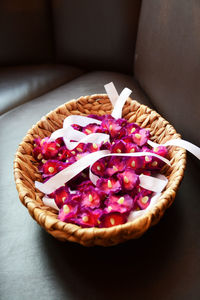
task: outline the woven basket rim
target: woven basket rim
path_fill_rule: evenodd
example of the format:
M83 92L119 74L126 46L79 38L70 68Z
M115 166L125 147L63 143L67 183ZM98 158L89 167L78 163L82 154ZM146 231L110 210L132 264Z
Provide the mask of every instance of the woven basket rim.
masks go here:
M34 128L39 127L62 109L69 106L77 103L81 100L86 99L105 98L109 100L107 94L92 94L94 95L82 96L76 99L73 99L59 106L48 113L43 117L34 125L28 131L19 146L16 152L14 162L14 175L17 189L20 196L20 199L24 205L28 208L29 212L36 221L50 233L53 233L52 230L60 231L65 234L68 233L68 240L70 240L70 233L77 242L84 244L88 237L89 233L97 237L101 237L106 231L106 239L111 239L122 231L127 234L134 229L137 236L137 230L141 231L141 224L145 223L147 227L143 233L152 225L158 222L160 220L153 220L155 215L161 214L161 217L164 212L171 204L167 196L169 189L176 190L182 178L186 163L186 150L182 148L177 147L182 160L181 169L182 174L178 175L172 184L164 190L155 206L147 211L143 215L132 221L121 225L117 225L109 228L99 228L95 227L89 228L82 228L77 225L60 221L61 220L52 221L53 216L49 215L44 209L45 205L38 205L38 201L32 198L29 193L25 194L23 180L19 171L18 165L18 158L21 153L21 145L27 142L27 136L33 134ZM165 123L165 127L168 125L175 135L176 133L178 138L182 137L178 134L172 125L158 113L147 106L139 103L139 102L130 98L126 102L133 105L133 102L140 107L146 109L149 113L153 112L158 119ZM44 215L45 221L44 222L37 219L33 214L33 206L37 211L37 215ZM53 223L53 227L49 227L49 223ZM55 211L50 209L50 212ZM83 115L85 114L81 113L79 114Z

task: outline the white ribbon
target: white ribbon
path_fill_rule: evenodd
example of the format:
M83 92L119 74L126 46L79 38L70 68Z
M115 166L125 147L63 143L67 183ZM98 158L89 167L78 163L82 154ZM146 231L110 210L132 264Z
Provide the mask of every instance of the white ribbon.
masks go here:
M104 85L104 87L109 98L113 106L114 108L115 106L115 105L119 96L119 95L113 83L114 82L110 82L109 84Z
M79 143L90 143L88 142L95 143L100 143L103 141L109 141L109 137L107 134L99 133L93 133L89 135L74 129L75 128L71 127L72 124L76 124L82 126L86 126L90 124L101 124L101 121L98 120L93 118L82 116L76 115L72 115L65 118L62 129L59 129L52 133L51 137L49 138L49 142L53 141L60 137L63 137L66 146L69 150L73 150ZM78 142L70 142L70 140L73 140Z
M46 194L42 199L43 202L45 206L51 207L52 208L56 210L60 210L59 209L54 199L53 198L49 198Z
M108 134L98 133L92 133L88 135L86 135L81 139L77 142L70 142L68 138L64 137L64 142L66 146L69 150L73 150L76 147L81 143L96 143L97 145L103 143L101 142L105 142L110 141L110 136Z
M161 192L154 192L150 201L150 203L147 208L142 210L136 211L131 211L128 217L128 222L132 222L133 221L137 218L142 216L147 212L153 208L159 201L160 195L161 197ZM161 181L165 181L167 185L168 180L167 179L164 175L160 174L158 174L154 177L157 179L160 179Z
M104 87L112 104L114 108L111 115L116 119L121 118L122 116L122 109L126 101L132 92L131 90L127 88L123 89L120 95L118 95L118 93L112 81L108 84L104 85Z
M52 177L47 181L43 183L36 181L35 184L36 188L40 190L42 192L46 194L50 194L60 187L62 186L71 179L77 175L91 164L92 164L97 160L103 157L110 152L106 150L101 150L103 151L99 151L91 153L85 156L68 167L64 169Z
M98 179L96 175L92 174L91 169L93 164L101 158L111 156L128 156L132 157L149 156L153 156L158 158L170 165L170 161L154 153L149 152L127 153L111 153L107 150L100 150L102 151L97 151L89 154L83 157L79 160L74 163L61 171L52 177L47 181L43 183L36 181L35 184L36 188L40 190L42 192L46 194L50 194L60 187L62 186L86 168L90 166L90 178L93 183L96 184L97 179ZM149 190L150 188L150 183L148 183ZM151 182L153 182L153 186L155 186L155 184L152 180ZM158 190L160 190L160 186L159 185ZM144 185L144 181L143 179L143 183ZM147 178L146 181L147 183Z
M123 117L122 116L122 109L126 101L132 92L130 89L126 88L121 92L121 93L116 102L113 110L111 115L116 119Z
M102 122L96 119L84 116L76 115L71 115L66 118L65 119L63 125L64 128L66 128L72 125L72 124L76 124L82 126L82 127L86 126L90 124L98 124L100 125L101 123Z
M70 141L70 140L74 140L78 141L84 138L85 136L86 138L86 134L84 134L84 133L77 130L76 130L70 126L68 128L64 128L57 130L54 132L52 134L49 140L52 141L60 137L62 137Z
M140 177L140 186L145 189L150 190L154 192L161 193L164 189L168 182L168 179L164 176L163 175L163 179L157 178L158 177L149 176L142 174L138 177Z
M147 143L151 146L153 147L164 146L176 146L181 147L189 151L190 152L200 160L200 148L193 144L187 141L180 139L172 139L163 144L158 144L149 140L148 141Z

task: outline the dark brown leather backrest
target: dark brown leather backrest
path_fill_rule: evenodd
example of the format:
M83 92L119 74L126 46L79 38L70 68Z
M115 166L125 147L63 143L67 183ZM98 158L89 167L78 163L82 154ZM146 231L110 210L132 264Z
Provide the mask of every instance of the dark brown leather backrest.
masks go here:
M136 50L135 55L135 74L140 84L149 96L159 112L171 122L184 137L200 145L200 48L200 0L143 0L141 10Z
M141 0L103 0L99 1L89 0L80 1L76 0L53 0L52 4L54 20L55 40L56 44L57 58L58 62L74 64L85 68L108 69L129 72L133 72L133 60L138 21Z
M30 63L47 62L51 60L53 56L52 29L50 15L50 2L47 0L0 0L0 65Z

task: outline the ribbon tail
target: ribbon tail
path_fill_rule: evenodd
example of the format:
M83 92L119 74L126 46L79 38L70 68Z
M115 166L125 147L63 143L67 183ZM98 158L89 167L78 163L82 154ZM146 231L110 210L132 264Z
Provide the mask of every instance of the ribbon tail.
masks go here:
M128 98L132 92L130 89L126 88L121 92L121 93L115 104L115 106L111 115L116 119L121 118L122 116L122 110L125 103Z
M105 85L104 86L104 87L109 98L114 108L115 106L115 105L119 96L119 95L113 83L114 82L111 82Z
M163 144L159 144L151 141L149 139L147 143L151 146L153 147L164 146L177 146L185 149L191 153L195 156L200 160L200 148L197 146L185 140L179 139L172 139Z

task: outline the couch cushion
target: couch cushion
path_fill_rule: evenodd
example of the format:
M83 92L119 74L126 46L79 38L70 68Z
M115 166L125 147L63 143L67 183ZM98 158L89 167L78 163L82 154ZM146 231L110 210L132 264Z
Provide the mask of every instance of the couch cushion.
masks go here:
M16 64L31 63L29 62L35 63L48 62L52 60L54 56L52 25L50 10L50 1L42 0L0 0L0 39L1 43L0 52L0 65Z
M74 67L61 65L34 65L32 66L4 67L0 67L0 114L4 113L10 109L29 100L39 96L55 88L64 83L69 81L83 73L83 70Z
M200 86L199 82L200 74L200 40L199 36L200 28L200 1L189 1L185 0L181 1L144 0L142 5L137 40L137 44L135 58L135 74L141 85L157 108L159 112L167 117L167 118L185 138L200 145L200 133L199 129L200 107L200 102L199 98L200 92Z
M152 106L139 87L131 77L120 74L104 72L95 72L82 76L40 97L22 105L12 110L0 117L0 123L1 133L0 137L1 151L0 184L0 206L1 216L0 237L1 293L2 299L33 299L33 290L35 299L97 299L144 299L174 299L198 299L200 270L199 266L200 250L199 236L200 232L200 224L199 213L200 209L199 194L199 165L197 160L189 157L187 170L174 204L165 214L161 221L141 238L110 248L84 248L79 245L68 243L63 244L53 238L37 225L22 206L18 198L12 173L14 154L19 144L29 128L48 112L69 99L93 93L100 93L104 92L103 84L114 81L119 93L123 87L127 86L135 91L135 98L147 105Z
M62 63L70 63L87 68L106 70L114 70L132 73L133 69L133 56L135 45L137 30L140 7L141 0L129 1L131 0L106 0L96 1L86 0L77 2L69 0L52 0L52 9L54 24L55 39L56 53L58 61Z
M149 100L139 86L132 76L126 75L121 73L111 72L95 71L97 72L91 72L84 74L77 78L63 85L49 93L46 94L41 97L35 99L27 104L29 107L37 105L40 103L41 105L41 115L48 112L50 108L53 109L57 106L69 100L85 95L99 93L105 93L104 85L112 80L120 93L124 87L128 87L133 90L132 98L138 99L143 103L152 106ZM23 106L18 109L23 109L27 106Z

